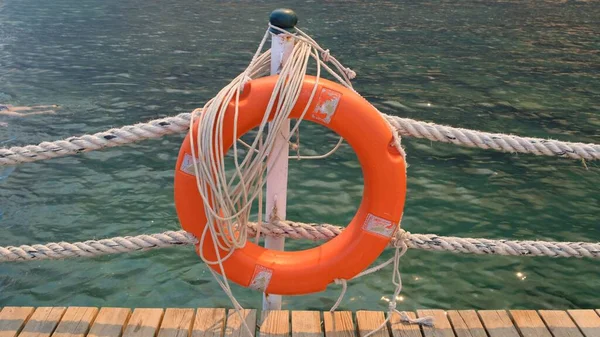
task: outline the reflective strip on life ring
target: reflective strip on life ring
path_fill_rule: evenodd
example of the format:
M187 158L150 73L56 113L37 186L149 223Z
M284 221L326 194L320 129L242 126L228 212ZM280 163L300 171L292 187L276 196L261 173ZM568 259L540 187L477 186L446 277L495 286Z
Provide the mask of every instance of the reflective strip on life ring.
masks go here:
M406 169L403 157L392 144L393 135L385 120L373 106L357 94L338 84L321 78L313 100L303 120L315 122L325 126L344 138L355 152L362 168L364 183L364 195L356 214L345 230L335 238L317 247L299 251L279 251L269 250L248 241L244 247L236 250L223 264L228 279L242 286L273 294L298 295L322 291L336 279L350 279L372 264L386 247L397 229L403 213L406 190ZM175 170L175 206L183 229L200 238L206 224L206 219L202 200L198 190L191 159L189 132L181 147ZM239 105L237 138L259 125L278 76L269 76L250 81L244 89ZM300 96L291 114L291 118L298 118L305 108L315 83L315 77L306 76ZM234 109L233 102L226 112L223 140L225 152L232 146ZM213 243L207 234L202 250L205 256L213 260L217 256ZM220 272L219 265L210 265L215 271ZM225 256L227 252L222 251L220 256Z

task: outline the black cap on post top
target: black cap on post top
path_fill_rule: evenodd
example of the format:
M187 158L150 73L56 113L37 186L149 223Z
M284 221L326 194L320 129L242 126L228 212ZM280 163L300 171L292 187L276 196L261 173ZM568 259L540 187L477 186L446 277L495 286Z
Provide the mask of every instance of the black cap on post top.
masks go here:
M269 20L270 24L277 27L285 30L290 33L295 33L295 27L298 21L297 15L293 10L289 9L277 9L270 13ZM270 27L270 31L274 34L282 33Z

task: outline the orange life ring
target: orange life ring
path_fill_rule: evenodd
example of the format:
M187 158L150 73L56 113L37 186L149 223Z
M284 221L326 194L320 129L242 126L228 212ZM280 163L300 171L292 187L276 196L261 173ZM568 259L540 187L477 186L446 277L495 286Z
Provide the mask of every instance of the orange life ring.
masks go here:
M392 144L393 136L384 119L375 108L359 95L336 83L321 78L314 98L304 119L326 126L344 138L356 153L362 168L364 183L364 195L357 213L344 231L333 239L317 247L300 251L281 251L269 250L248 241L244 247L235 251L223 264L228 279L242 286L274 294L297 295L322 291L336 279L350 279L373 263L386 247L395 233L403 213L406 190L406 171L404 159ZM181 147L176 166L175 177L175 206L183 229L200 238L206 223L202 199L198 191L191 160L189 132ZM277 79L276 75L250 81L244 89L239 105L237 138L259 125ZM315 83L315 77L306 76L300 96L291 114L291 118L298 118L305 108ZM233 145L233 125L234 111L232 103L226 112L223 140L225 152ZM202 248L205 256L214 260L216 254L212 239L207 237ZM215 271L220 272L219 265L210 265ZM227 252L222 251L220 256L225 256Z

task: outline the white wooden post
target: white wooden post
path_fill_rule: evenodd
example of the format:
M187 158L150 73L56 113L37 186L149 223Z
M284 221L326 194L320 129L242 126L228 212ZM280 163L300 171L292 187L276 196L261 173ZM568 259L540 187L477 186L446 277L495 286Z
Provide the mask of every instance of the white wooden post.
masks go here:
M273 214L283 221L286 217L287 186L288 178L288 164L289 146L288 141L290 129L290 122L288 119L283 125L274 143L272 153L280 155L278 157L270 156L267 160L267 169L269 173L267 180L266 203L266 221L270 220ZM272 34L271 55L271 75L279 74L281 68L290 55L294 45L294 41L292 37L287 37L279 32L271 30ZM273 26L292 31L297 21L295 13L288 9L279 9L272 12L270 18L270 22ZM275 294L263 294L263 310L276 310L281 309L282 296ZM284 238L265 237L265 247L274 250L284 250Z

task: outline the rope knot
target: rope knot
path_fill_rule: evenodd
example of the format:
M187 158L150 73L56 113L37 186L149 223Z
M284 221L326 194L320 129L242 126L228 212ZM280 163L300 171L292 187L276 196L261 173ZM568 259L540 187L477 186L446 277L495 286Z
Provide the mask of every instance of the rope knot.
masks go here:
M321 57L324 63L325 62L329 62L331 58L330 50L328 49L321 53Z
M355 78L356 78L356 72L349 68L345 68L344 70L348 78L351 80Z
M411 233L400 228L396 235L396 237L392 245L393 245L394 248L402 248L407 247L407 245L410 239Z
M245 72L241 82L241 90L243 93L243 90L248 82L252 80L252 78L247 74L249 73Z

